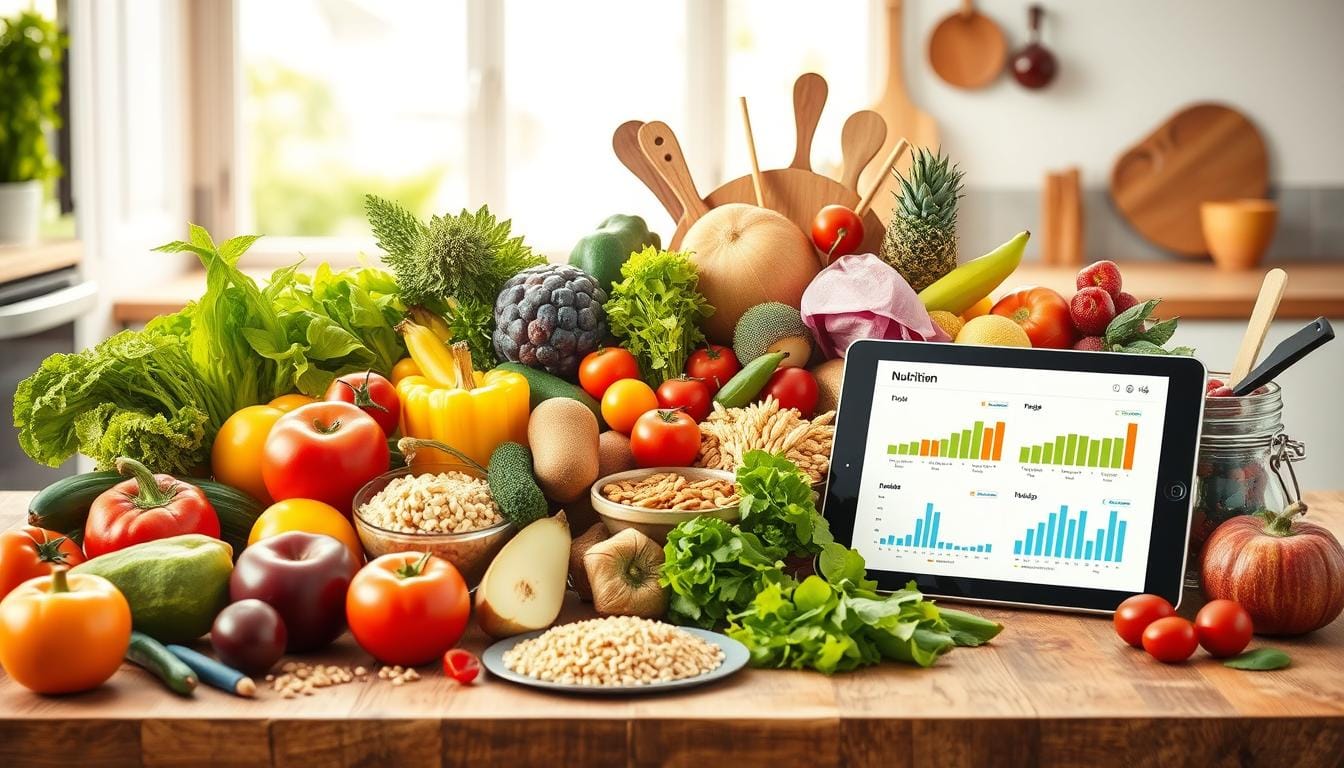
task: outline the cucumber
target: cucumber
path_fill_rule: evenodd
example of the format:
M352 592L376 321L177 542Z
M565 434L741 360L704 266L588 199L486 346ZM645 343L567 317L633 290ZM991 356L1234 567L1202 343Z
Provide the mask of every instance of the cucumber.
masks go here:
M520 529L534 521L546 517L549 513L548 505L544 495L534 478L530 451L519 443L503 442L494 451L489 462L487 472L487 483L502 515Z
M722 386L713 399L727 408L734 408L746 406L758 395L772 375L788 354L781 351L764 354L748 363L726 383Z
M172 691L183 696L192 696L198 682L196 674L181 660L155 639L139 631L132 631L130 643L126 655L127 660L147 670L157 677Z
M83 529L92 503L99 495L127 478L115 472L105 471L86 473L58 480L42 490L29 503L28 524L71 535L75 540L82 539ZM261 502L233 487L210 480L192 478L181 481L200 488L216 511L221 527L221 539L230 544L236 557L246 545L252 526L265 508Z
M498 365L496 369L508 371L522 375L528 381L530 400L529 407L535 409L540 402L557 397L565 397L579 401L592 412L597 419L600 430L606 428L599 402L578 386L545 371L515 362L508 362Z

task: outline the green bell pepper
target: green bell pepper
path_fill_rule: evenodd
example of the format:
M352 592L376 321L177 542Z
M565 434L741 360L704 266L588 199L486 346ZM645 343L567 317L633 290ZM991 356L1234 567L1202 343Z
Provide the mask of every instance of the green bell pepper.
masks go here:
M576 244L569 257L569 264L578 268L592 276L609 296L613 283L621 279L621 267L633 252L640 251L649 246L661 248L660 238L656 233L650 232L646 223L640 216L617 214L609 217L600 224L597 230L586 235Z

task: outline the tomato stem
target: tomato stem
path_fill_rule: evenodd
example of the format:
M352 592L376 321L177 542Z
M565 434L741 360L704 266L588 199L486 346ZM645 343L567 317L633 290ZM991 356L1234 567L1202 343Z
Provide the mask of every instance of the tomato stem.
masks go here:
M137 485L137 493L132 502L140 509L147 509L165 506L175 498L179 490L176 481L166 490L160 488L157 479L143 463L128 457L117 457L114 465L118 474L135 478Z
M413 563L407 563L403 565L395 571L396 575L401 578L409 578L421 575L431 556L430 552L426 551L419 560Z
M357 387L342 379L336 380L341 384L351 389L353 396L353 404L361 408L373 408L385 412L389 412L387 408L374 400L371 395L369 387L369 381L372 374L372 370L368 370L364 381L362 385Z
M836 237L827 253L827 258L828 262L833 261L835 250L848 234L848 229L844 227L841 227L837 229Z
M40 562L62 565L67 564L67 554L61 550L61 545L69 539L65 536L60 536L53 539L47 539L41 541L34 541L37 557Z
M324 423L320 418L314 418L311 423L315 431L323 435L334 434L340 430L342 423L340 419L336 419L328 423Z

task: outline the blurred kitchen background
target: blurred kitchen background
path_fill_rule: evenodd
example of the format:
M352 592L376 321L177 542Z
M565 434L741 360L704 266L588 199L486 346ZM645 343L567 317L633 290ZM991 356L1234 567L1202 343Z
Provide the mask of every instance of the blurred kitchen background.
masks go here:
M976 0L973 19L959 0L597 0L579 3L500 0L0 0L0 17L12 23L28 10L56 23L68 39L52 154L65 170L41 185L35 240L0 247L0 386L8 397L45 355L86 346L200 293L191 258L148 252L200 222L218 236L252 232L268 235L245 258L260 274L298 260L377 258L361 206L366 191L396 198L424 216L488 203L535 247L561 259L579 236L613 212L638 213L666 237L674 224L652 193L614 157L611 133L626 120L664 120L676 131L701 194L750 170L735 100L747 95L762 168L788 166L794 150L792 86L802 71L824 74L830 91L811 152L813 168L839 174L841 126L855 110L894 104L928 114L942 147L967 174L959 227L962 258L975 258L1023 228L1034 231L1025 277L1070 290L1077 260L1116 259L1141 298L1163 296L1186 317L1176 342L1193 346L1212 370L1230 366L1264 265L1240 273L1213 266L1197 220L1163 221L1169 198L1269 198L1278 212L1235 245L1289 271L1289 293L1266 349L1318 315L1344 316L1344 119L1339 79L1344 70L1344 4L1338 0L1042 0L1038 45L1022 76L1041 78L1041 48L1054 60L1053 76L1042 88L1025 88L1014 75L1014 54L1029 44L1029 0ZM1344 452L1335 439L1344 416L1334 392L1344 373L1344 348L1328 347L1284 377L1286 430L1309 445L1303 484L1334 487ZM5 418L0 435L0 488L33 488L50 476L23 457ZM0 233L26 200L0 164ZM1193 164L1162 167L1157 155L1125 155L1141 142L1158 153L1197 147ZM14 118L7 59L0 42L0 130ZM1179 226L1194 228L1194 255L1178 255L1164 238ZM932 51L934 30L951 16L962 39ZM1221 173L1230 190L1200 188L1203 179ZM1204 102L1221 105L1216 113L1182 112ZM1174 126L1156 142L1145 139L1165 124ZM972 89L947 80L985 80Z

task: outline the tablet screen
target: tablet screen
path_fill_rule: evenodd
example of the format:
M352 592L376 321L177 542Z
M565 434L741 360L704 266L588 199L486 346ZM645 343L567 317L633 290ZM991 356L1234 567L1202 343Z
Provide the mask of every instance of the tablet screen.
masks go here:
M852 542L873 569L1131 592L1144 591L1169 384L1167 377L1092 372L968 366L878 360Z

